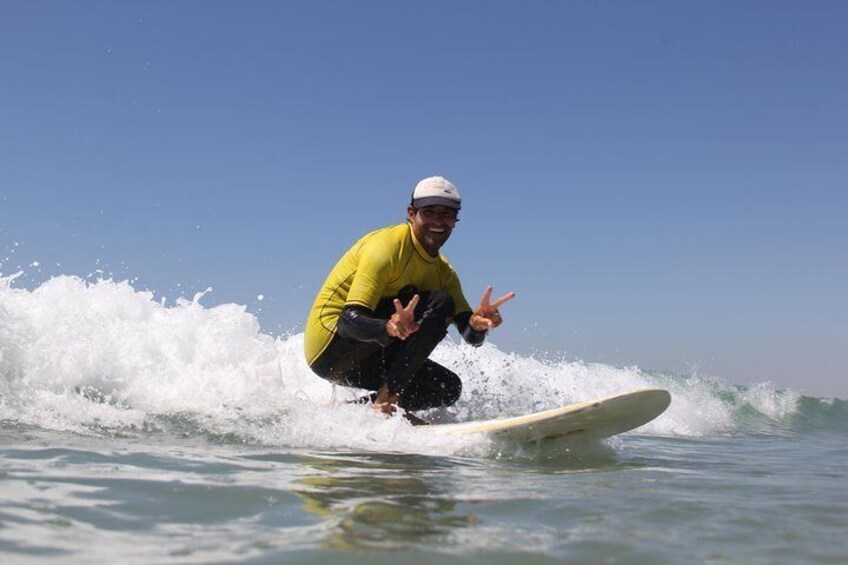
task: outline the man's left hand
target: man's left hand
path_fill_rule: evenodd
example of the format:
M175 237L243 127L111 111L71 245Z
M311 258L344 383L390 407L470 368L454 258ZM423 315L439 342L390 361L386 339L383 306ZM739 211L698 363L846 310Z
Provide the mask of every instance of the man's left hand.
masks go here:
M498 327L503 321L498 307L515 297L515 292L509 292L491 303L492 286L488 286L485 291L479 307L475 310L468 322L475 331L484 331Z

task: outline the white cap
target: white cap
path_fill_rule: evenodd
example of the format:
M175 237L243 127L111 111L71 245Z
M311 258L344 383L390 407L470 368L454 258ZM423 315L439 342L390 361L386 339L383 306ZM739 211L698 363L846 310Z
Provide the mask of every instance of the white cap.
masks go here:
M413 192L411 205L415 208L421 208L426 206L439 205L445 206L459 210L461 207L461 199L459 191L455 185L443 177L439 176L422 179L416 186Z

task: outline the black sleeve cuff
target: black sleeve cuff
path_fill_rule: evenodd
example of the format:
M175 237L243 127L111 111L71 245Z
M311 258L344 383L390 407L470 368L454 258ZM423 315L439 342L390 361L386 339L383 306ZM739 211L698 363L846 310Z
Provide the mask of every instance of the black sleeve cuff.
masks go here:
M470 324L471 312L466 311L460 313L455 316L454 321L460 333L465 341L472 346L479 347L484 342L488 332L487 330L479 331L473 329Z

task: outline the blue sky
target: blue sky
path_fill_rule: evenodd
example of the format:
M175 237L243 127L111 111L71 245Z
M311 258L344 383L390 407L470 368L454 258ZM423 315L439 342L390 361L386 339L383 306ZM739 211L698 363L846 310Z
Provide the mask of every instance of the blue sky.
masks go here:
M87 275L98 270L171 299L213 286L204 304L245 303L270 334L300 329L316 290L340 253L364 231L402 220L411 189L421 177L442 173L458 185L465 199L461 222L444 251L459 272L469 301L476 302L486 284L518 292L493 340L501 349L651 369L714 375L734 384L766 381L812 394L848 396L848 4L841 2L223 2L30 2L6 0L0 6L0 254L4 275L25 268L21 284L33 285L55 274Z

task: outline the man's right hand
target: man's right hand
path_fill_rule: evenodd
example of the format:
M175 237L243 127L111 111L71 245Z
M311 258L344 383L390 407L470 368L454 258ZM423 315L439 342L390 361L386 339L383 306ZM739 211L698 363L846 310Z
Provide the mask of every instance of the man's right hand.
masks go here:
M386 331L390 336L404 340L419 329L420 325L415 320L414 315L414 311L419 301L419 295L415 294L405 308L398 299L394 299L393 303L396 311L391 317L386 324Z

